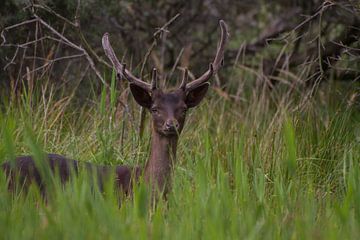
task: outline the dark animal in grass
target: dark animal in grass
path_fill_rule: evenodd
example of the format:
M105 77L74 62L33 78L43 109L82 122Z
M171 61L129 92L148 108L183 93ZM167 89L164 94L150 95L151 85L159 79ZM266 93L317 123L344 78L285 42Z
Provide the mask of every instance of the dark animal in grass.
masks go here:
M95 165L88 162L81 162L67 158L61 155L55 154L47 154L43 160L45 160L43 167L48 167L51 173L57 175L62 184L66 183L73 175L78 175L81 169L85 170L87 173L95 176L97 180L96 184L101 191L104 187L104 183L109 180L110 176L114 177L115 186L124 193L129 194L132 184L131 180L139 178L141 171L141 167L136 167L132 168L124 165L118 166ZM13 163L9 161L2 164L2 167L7 177L9 190L13 190L17 187L27 189L30 184L34 183L39 187L41 194L45 196L46 192L46 182L38 164L36 162L32 156L18 156ZM90 178L89 180L94 180Z
M217 48L216 56L206 72L198 78L188 83L188 71L185 69L182 82L179 88L174 90L165 92L157 87L157 79L156 68L152 73L152 80L151 84L147 83L140 79L134 76L131 72L127 70L125 64L121 64L117 58L110 44L107 33L104 34L102 41L103 47L107 56L112 63L119 77L127 79L130 84L130 90L137 103L150 111L152 118L152 128L150 157L146 163L144 168L124 166L101 166L69 159L63 156L54 154L49 154L45 159L52 172L58 173L61 182L67 182L71 176L71 172L78 173L80 164L84 164L86 169L89 169L91 173L96 173L100 187L107 175L113 175L115 178L115 185L119 187L123 192L127 194L131 192L132 183L137 182L140 176L143 176L144 180L147 184L151 185L153 190L157 189L166 193L169 189L172 169L176 160L176 152L179 135L183 129L187 110L198 105L206 94L209 87L209 80L221 67L223 60L225 47L228 37L227 27L224 21L220 20L221 38ZM9 187L12 188L16 184L15 179L17 174L19 180L24 186L28 186L32 182L36 183L42 191L45 191L45 184L34 160L31 156L22 156L16 158L14 162L6 162L1 165L9 180Z

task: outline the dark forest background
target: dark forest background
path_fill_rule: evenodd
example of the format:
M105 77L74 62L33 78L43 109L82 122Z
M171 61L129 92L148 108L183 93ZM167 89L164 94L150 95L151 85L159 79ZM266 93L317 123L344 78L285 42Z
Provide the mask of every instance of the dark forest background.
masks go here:
M360 52L360 2L355 0L326 1L314 0L277 0L271 1L255 0L229 1L208 0L186 1L165 0L155 1L124 1L108 0L102 1L48 0L36 1L14 0L6 0L0 2L0 21L1 37L0 60L0 86L15 97L22 88L30 88L37 84L47 82L55 85L58 90L64 91L77 87L76 96L83 100L91 86L110 81L111 67L105 57L101 44L101 37L106 32L110 32L110 39L119 58L123 60L135 74L147 80L151 67L157 67L164 85L174 85L178 79L182 68L189 67L192 76L197 76L207 69L209 62L213 59L219 34L218 25L219 19L224 19L229 26L231 37L225 56L224 69L214 81L213 85L220 95L236 100L240 99L246 82L249 87L256 85L266 86L270 91L282 87L300 90L304 88L317 88L321 83L334 80L349 83L351 87L358 85L360 66L359 56Z

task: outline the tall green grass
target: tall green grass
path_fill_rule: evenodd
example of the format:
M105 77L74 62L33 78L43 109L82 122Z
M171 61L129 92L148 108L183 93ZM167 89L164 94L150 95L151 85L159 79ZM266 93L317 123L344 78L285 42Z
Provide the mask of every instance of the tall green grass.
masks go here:
M177 162L174 171L172 189L166 200L160 200L155 206L151 205L144 185L136 185L133 198L125 198L119 206L118 194L113 192L111 182L102 194L90 185L87 177L82 174L62 188L54 178L51 198L45 203L35 186L26 194L19 190L14 194L7 191L4 174L0 171L0 238L9 239L216 239L358 239L360 235L360 181L359 112L341 98L333 100L331 88L323 88L311 100L303 101L302 95L281 98L277 93L266 93L247 92L242 101L236 102L220 98L212 90L199 108L190 111L185 128L180 139ZM130 102L129 112L118 112L115 105L118 94L113 81L110 94L105 91L99 97L91 93L86 104L80 105L74 103L73 95L58 94L51 87L39 88L30 94L25 91L18 102L2 99L0 146L0 162L21 154L33 154L40 163L45 152L59 153L75 159L102 164L144 164L149 150L149 130L141 140L137 135L138 107Z

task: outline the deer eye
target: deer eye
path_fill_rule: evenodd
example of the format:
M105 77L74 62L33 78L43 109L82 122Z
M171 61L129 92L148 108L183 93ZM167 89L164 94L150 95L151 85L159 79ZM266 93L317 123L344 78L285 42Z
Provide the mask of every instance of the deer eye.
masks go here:
M154 114L158 114L159 112L157 108L153 107L152 109L151 107L151 112Z

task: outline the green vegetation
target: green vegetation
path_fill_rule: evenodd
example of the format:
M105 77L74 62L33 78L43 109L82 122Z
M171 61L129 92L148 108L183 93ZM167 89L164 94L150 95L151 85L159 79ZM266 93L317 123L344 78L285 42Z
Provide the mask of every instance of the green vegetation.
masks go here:
M335 98L342 88L334 84L330 87L322 86L314 97L305 100L306 94L288 97L284 94L245 91L242 101L236 102L219 97L213 89L199 108L190 111L185 129L181 137L178 152L178 161L174 170L173 187L166 200L160 200L156 206L150 206L144 185L136 186L133 198L124 199L120 205L110 183L103 194L93 189L82 175L62 188L56 180L51 196L45 204L36 187L31 187L27 195L20 190L14 194L7 191L4 173L0 173L0 229L1 239L218 239L358 239L360 235L360 184L359 111L354 109L351 101L334 101L345 97ZM115 108L116 91L110 91L110 102L106 98L106 92L99 97L94 93L89 94L88 101L81 106L72 99L71 94L62 95L44 86L28 92L24 91L18 101L2 100L2 112L0 116L0 163L19 154L32 154L40 159L43 152L54 152L83 161L89 161L101 164L143 164L147 156L149 141L149 132L147 128L143 139L139 138L135 130L139 118L136 104L129 106L135 116L118 113Z
M187 0L135 1L7 0L0 3L0 163L22 155L32 154L46 182L50 193L45 200L34 185L26 192L20 187L13 193L8 191L4 173L0 170L0 239L257 239L360 239L360 110L359 106L360 32L360 6L358 0L321 1L317 0L229 1ZM152 67L158 68L161 86L173 86L180 77L181 70L187 66L195 78L205 72L214 56L219 36L218 19L224 19L229 26L230 41L226 49L223 67L216 78L211 79L212 88L200 106L190 111L178 148L178 158L174 168L172 189L165 200L161 198L156 205L152 205L145 184L136 185L131 199L114 192L110 181L102 192L92 186L93 179L82 173L63 187L42 162L45 153L57 153L80 161L111 165L144 165L149 152L150 134L148 120L142 129L143 113L128 94L125 81L118 87L113 73L111 82L107 73L111 67L101 45L101 37L108 31L117 56L138 77L148 81Z

